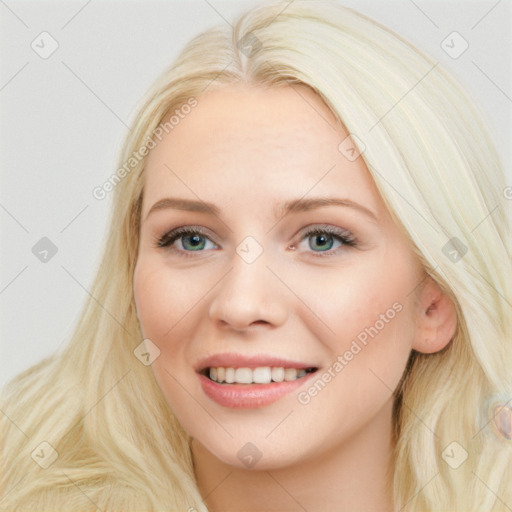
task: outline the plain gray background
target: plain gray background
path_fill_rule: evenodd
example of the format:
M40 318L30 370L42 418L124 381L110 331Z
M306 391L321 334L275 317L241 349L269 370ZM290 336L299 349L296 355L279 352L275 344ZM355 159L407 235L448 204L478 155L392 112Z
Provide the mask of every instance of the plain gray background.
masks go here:
M22 370L64 346L69 339L88 294L99 259L111 194L101 201L93 197L92 190L103 183L116 169L118 152L141 97L192 36L213 25L231 23L236 15L259 3L255 1L192 0L186 1L24 1L0 0L0 37L2 53L0 82L1 128L0 231L1 235L0 310L0 387ZM480 107L496 140L506 168L508 185L512 185L511 158L511 0L473 1L441 1L419 0L382 1L339 0L342 4L353 7L392 28L451 70L469 90ZM440 44L456 30L470 45L458 59L448 55ZM33 254L32 248L43 237L49 238L59 251L44 264ZM54 39L58 44L57 51L43 59L31 46L50 48ZM52 36L39 36L46 31Z

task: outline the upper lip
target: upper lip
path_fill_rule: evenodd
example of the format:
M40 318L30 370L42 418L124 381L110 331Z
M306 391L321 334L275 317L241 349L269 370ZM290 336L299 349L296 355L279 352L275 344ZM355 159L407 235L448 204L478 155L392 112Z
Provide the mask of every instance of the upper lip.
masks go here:
M304 369L313 368L317 368L317 366L299 361L282 358L263 354L259 355L253 355L249 356L235 353L219 353L199 360L195 368L196 372L200 373L208 368L224 367L227 368L241 368L276 367Z

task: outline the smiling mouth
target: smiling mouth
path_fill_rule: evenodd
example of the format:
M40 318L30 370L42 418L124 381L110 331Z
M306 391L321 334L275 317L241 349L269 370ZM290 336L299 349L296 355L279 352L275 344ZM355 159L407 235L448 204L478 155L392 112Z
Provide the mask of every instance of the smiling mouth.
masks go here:
M208 378L212 381L221 384L267 384L294 381L304 377L308 374L313 373L317 371L317 367L301 368L267 367L254 368L242 367L238 368L228 367L209 367L200 372L200 373Z

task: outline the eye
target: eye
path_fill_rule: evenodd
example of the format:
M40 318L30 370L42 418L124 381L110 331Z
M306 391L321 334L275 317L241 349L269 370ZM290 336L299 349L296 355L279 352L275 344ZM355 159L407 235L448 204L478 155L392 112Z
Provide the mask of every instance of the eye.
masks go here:
M337 253L339 248L343 246L356 247L356 238L347 230L328 225L324 225L322 226L312 226L308 228L303 232L301 241L307 238L309 242L308 246L313 252L315 256L329 256ZM333 251L332 248L335 243L340 244Z
M208 237L206 233L201 227L189 226L187 227L180 227L166 233L162 236L155 239L155 246L161 248L167 248L181 255L190 256L192 252L201 252L205 249L210 249L213 247L207 247L207 242L213 243ZM174 247L174 243L179 240L180 242L181 248Z
M154 246L160 248L165 248L185 257L192 256L194 252L202 253L206 249L217 248L216 244L211 240L205 230L198 226L185 226L174 229L155 239ZM330 256L338 252L339 248L345 246L356 247L356 238L347 230L328 225L308 227L302 234L301 241L309 239L309 249L313 252L314 256ZM176 241L180 242L181 247L174 246ZM335 249L332 249L335 242L339 244ZM289 248L296 248L293 244ZM210 242L213 246L207 247Z

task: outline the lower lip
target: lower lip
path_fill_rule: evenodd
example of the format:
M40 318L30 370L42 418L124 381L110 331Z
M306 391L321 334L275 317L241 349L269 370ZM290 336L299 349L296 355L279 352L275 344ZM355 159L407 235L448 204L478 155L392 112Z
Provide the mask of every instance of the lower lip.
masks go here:
M313 372L293 381L273 382L266 384L220 384L213 381L204 375L200 374L199 377L202 388L206 395L221 406L233 408L256 408L268 405L276 401L285 395L294 391L300 387L311 377L318 372Z

